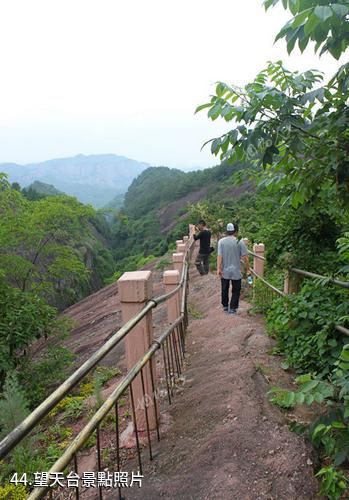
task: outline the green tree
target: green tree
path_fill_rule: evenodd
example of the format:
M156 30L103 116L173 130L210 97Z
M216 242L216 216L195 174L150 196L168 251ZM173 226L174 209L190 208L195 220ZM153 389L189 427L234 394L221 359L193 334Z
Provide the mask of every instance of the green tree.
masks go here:
M45 303L42 299L35 294L21 291L6 284L0 275L0 386L6 372L15 368L18 362L23 356L28 346L35 340L43 336L47 336L55 332L59 329L59 325L56 320L57 311L53 308Z
M328 206L328 210L337 212L346 208L349 200L348 150L347 108L346 104L347 94L336 78L321 88L322 76L318 71L308 71L302 74L289 72L280 62L270 63L266 69L258 74L254 81L241 88L221 82L217 84L216 91L210 102L198 107L197 111L208 108L208 116L213 120L222 117L228 122L233 122L233 128L219 138L211 139L211 152L229 162L246 161L254 165L253 176L259 178L260 182L279 197L282 203L289 203L295 208L307 202L310 210L316 210L319 205Z
M50 297L62 289L87 280L88 272L80 256L74 247L82 237L89 221L94 215L93 209L80 204L76 199L65 196L49 197L37 201L29 202L19 193L11 188L6 179L2 177L0 195L0 266L8 283L24 291L33 291L42 293L45 297Z
M293 49L298 41L299 49L303 52L311 40L315 43L315 51L320 50L320 54L328 52L337 59L342 55L349 45L349 27L348 23L349 5L349 0L331 0L331 2L324 0L265 0L264 3L266 10L281 2L285 9L289 9L293 16L280 31L275 40L277 40L284 37L287 43L287 47L289 54Z

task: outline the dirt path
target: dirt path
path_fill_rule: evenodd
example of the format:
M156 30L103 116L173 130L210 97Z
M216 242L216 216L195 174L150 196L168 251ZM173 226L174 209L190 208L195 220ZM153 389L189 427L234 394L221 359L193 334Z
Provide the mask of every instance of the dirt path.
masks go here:
M273 341L264 334L263 318L248 314L249 303L242 302L238 316L228 316L222 312L219 302L219 283L213 274L199 278L193 269L191 276L190 305L196 319L191 319L187 340L187 367L185 371L185 384L163 418L173 422L156 448L156 457L152 463L146 462L144 473L145 477L142 488L127 491L126 498L153 500L161 499L210 500L216 499L249 500L255 499L296 500L315 498L318 488L313 472L311 450L300 437L289 431L284 415L269 403L266 394L269 384L290 384L289 376L279 367L279 361L268 354Z
M179 388L171 406L162 400L162 440L154 445L155 457L153 461L143 460L144 476L142 489L124 490L126 499L165 500L252 500L256 499L281 500L308 500L317 497L318 485L314 477L311 450L300 437L289 431L285 415L269 403L266 393L273 385L291 386L291 377L280 368L280 360L268 354L273 344L272 340L266 336L263 317L248 314L250 305L242 300L238 316L228 316L222 312L220 304L220 283L213 274L201 278L192 266L190 274L189 308L191 315L187 341L186 367L184 371L184 384ZM76 361L79 365L121 326L120 306L116 283L87 298L65 312L76 321L76 327L65 343L78 355ZM119 345L102 363L120 367L124 371L123 345ZM155 336L161 332L166 322L166 307L160 307L154 311ZM154 294L162 293L161 271L154 271ZM116 489L112 492L105 492L103 497L112 500L118 498ZM130 464L129 470L138 470L137 464ZM93 498L97 491L90 491Z

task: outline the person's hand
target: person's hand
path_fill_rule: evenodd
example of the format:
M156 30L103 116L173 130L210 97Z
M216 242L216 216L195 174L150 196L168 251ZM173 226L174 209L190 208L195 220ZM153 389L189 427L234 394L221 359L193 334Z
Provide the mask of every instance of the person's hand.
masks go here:
M221 269L217 269L217 276L221 278L223 277L223 274Z

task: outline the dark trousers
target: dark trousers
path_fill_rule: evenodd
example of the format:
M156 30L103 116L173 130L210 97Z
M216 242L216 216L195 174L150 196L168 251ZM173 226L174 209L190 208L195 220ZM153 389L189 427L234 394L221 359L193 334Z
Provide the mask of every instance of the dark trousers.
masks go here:
M203 254L198 253L197 258L196 256L195 264L198 270L201 275L208 274L209 272L209 255Z
M221 278L221 291L222 303L223 307L228 307L229 303L229 293L230 281L232 284L232 293L230 303L230 309L237 309L239 305L239 301L241 289L241 279L237 280L232 280Z

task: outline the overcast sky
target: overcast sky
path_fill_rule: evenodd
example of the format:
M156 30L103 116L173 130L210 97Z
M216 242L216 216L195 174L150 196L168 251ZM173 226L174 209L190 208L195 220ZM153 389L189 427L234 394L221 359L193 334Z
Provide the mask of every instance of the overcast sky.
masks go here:
M208 166L217 163L207 149L200 153L202 142L226 130L227 124L209 121L204 112L194 116L195 106L207 101L217 79L241 85L252 79L268 60L283 59L290 69L322 69L330 76L339 64L329 57L317 58L309 48L303 56L296 54L289 58L283 40L273 45L276 33L290 17L281 7L265 13L260 0L1 0L0 8L0 162L29 163L53 158L85 154L114 153L156 165L179 167Z

